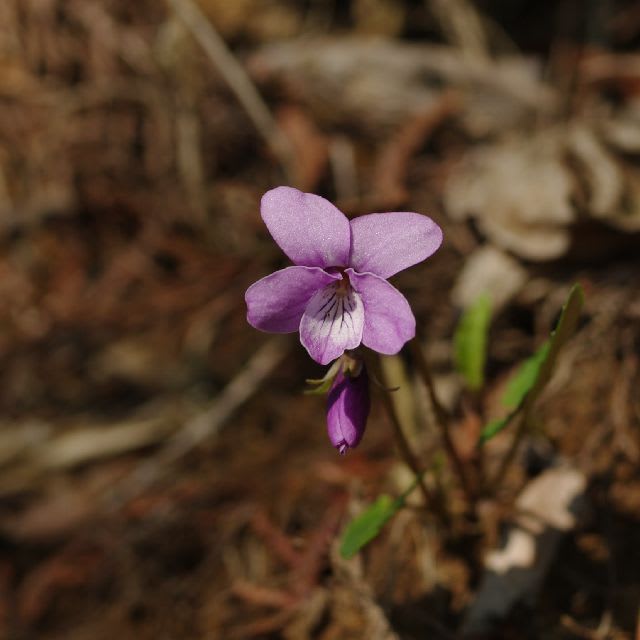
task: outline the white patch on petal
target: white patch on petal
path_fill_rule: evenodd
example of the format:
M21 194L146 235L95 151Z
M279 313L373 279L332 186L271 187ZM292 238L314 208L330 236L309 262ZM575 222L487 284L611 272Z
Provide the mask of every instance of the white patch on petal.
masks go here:
M332 284L316 292L310 300L306 308L300 324L300 335L302 343L308 351L312 358L321 364L326 364L338 357L346 350L356 348L361 342L364 323L364 307L360 296L349 286L345 289L343 280L339 283Z

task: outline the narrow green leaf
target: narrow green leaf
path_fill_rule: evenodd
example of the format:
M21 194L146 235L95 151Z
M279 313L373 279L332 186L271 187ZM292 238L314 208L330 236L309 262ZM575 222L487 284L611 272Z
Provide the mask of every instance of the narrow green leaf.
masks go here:
M340 550L341 556L347 559L352 557L362 548L371 541L376 538L384 525L404 504L404 498L393 499L389 495L383 494L374 502L348 524L343 535Z
M509 414L508 416L501 418L492 420L485 425L480 435L480 442L481 444L491 439L506 427L514 414Z
M508 409L514 409L518 407L526 395L534 385L538 377L542 365L548 356L551 342L549 338L543 344L534 354L522 363L516 372L508 383L502 399L502 405Z
M488 335L491 318L491 304L490 297L486 294L482 294L462 315L454 336L454 351L456 368L463 377L469 388L473 390L479 390L484 385L484 374L486 359Z
M572 288L566 301L555 329L551 335L547 356L541 364L536 381L524 400L529 405L534 402L551 379L559 353L566 343L575 333L584 302L584 294L582 288L579 284L575 284Z
M537 350L535 354L523 362L514 376L508 384L502 399L503 406L512 410L506 417L490 421L483 429L480 438L480 444L484 443L505 428L520 411L528 411L550 380L559 354L562 348L575 332L584 301L584 295L580 284L575 284L572 288L562 310L559 320L549 339Z
M343 534L340 550L342 557L348 559L352 557L363 547L378 536L382 528L395 513L404 506L407 498L418 485L423 474L418 474L410 485L396 500L385 494L380 496L368 507L348 524Z

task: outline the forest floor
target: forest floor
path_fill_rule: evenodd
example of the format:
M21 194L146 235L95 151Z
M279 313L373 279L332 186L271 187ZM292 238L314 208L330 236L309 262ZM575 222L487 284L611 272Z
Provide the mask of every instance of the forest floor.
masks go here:
M540 557L523 567L525 594L502 618L469 637L640 639L640 397L640 57L631 52L640 36L638 12L620 2L606 24L610 47L590 47L544 31L541 22L511 13L478 36L475 12L457 1L450 21L436 9L443 3L384 2L318 3L200 1L8 0L0 9L0 413L0 638L53 640L249 638L398 639L459 637L482 590L487 556L518 518L517 497L548 469L570 469L584 479L575 521L537 550ZM323 194L350 216L376 211L415 211L429 214L444 228L445 244L432 258L392 279L412 305L438 390L453 416L452 434L461 456L471 460L479 426L495 414L506 379L549 335L572 283L581 283L586 299L576 337L567 345L517 457L499 488L476 501L472 516L448 527L414 497L365 550L349 561L339 556L339 535L348 520L383 492L397 496L412 480L394 449L393 432L376 395L363 443L341 458L326 439L325 398L303 395L304 381L324 374L293 336L263 335L246 324L245 289L259 278L288 264L259 219L260 196L280 183ZM480 398L466 395L452 365L452 338L461 310L486 288L495 296L485 389ZM412 442L457 514L464 499L453 473L439 469L439 440L419 391L407 409ZM228 88L245 70L266 101L267 120L255 116L256 95ZM486 468L496 468L513 436L508 429L486 446ZM401 387L419 388L411 356L394 359ZM217 30L201 34L187 19L194 5ZM214 48L218 32L234 49L229 59Z

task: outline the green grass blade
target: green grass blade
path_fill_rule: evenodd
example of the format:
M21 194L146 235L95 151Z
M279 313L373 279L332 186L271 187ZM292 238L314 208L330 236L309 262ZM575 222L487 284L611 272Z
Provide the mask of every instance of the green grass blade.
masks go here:
M536 352L533 356L524 361L508 384L502 399L503 405L512 411L505 417L490 421L482 430L479 442L481 444L492 438L505 428L520 411L528 411L551 379L558 356L562 348L575 332L584 302L584 295L580 284L574 284L564 305L558 322L550 337Z
M404 504L404 499L400 498L395 500L388 495L383 494L360 514L349 523L344 532L340 548L341 557L348 559L352 557L362 548L378 536L382 528Z
M475 391L481 389L484 383L488 336L491 318L491 304L490 297L486 294L482 294L463 314L454 335L454 352L456 368L463 377L468 387Z
M548 339L534 354L522 363L507 385L506 389L501 400L504 407L508 409L515 409L520 405L529 391L533 388L540 373L541 367L548 357L551 343Z
M380 496L368 507L348 524L344 531L340 548L341 557L348 559L352 557L361 549L378 536L382 528L405 504L407 498L416 487L422 474L416 476L411 484L398 498L394 499L385 494Z

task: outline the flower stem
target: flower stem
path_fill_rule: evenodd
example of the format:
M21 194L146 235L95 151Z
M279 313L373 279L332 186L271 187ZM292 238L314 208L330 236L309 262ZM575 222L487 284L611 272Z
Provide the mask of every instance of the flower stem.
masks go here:
M388 392L385 391L381 394L384 407L391 422L394 432L394 436L401 455L416 476L425 501L425 507L433 506L434 500L429 489L425 483L423 476L425 471L418 462L417 458L411 449L410 445L403 430Z
M470 483L465 466L457 451L450 434L450 419L447 411L440 402L437 396L433 380L429 366L417 339L413 339L409 344L418 371L426 387L434 412L436 425L440 432L443 444L447 455L458 476L462 488L469 503L474 505L475 499L475 494Z
M405 462L416 476L416 480L420 488L423 495L426 507L433 507L436 503L434 497L424 481L425 470L421 466L416 455L414 453L402 427L400 420L391 398L388 389L388 382L384 377L384 372L379 360L373 362L374 358L367 358L369 367L373 366L376 376L385 387L382 391L381 396L384 407L392 425L396 442L401 455Z

